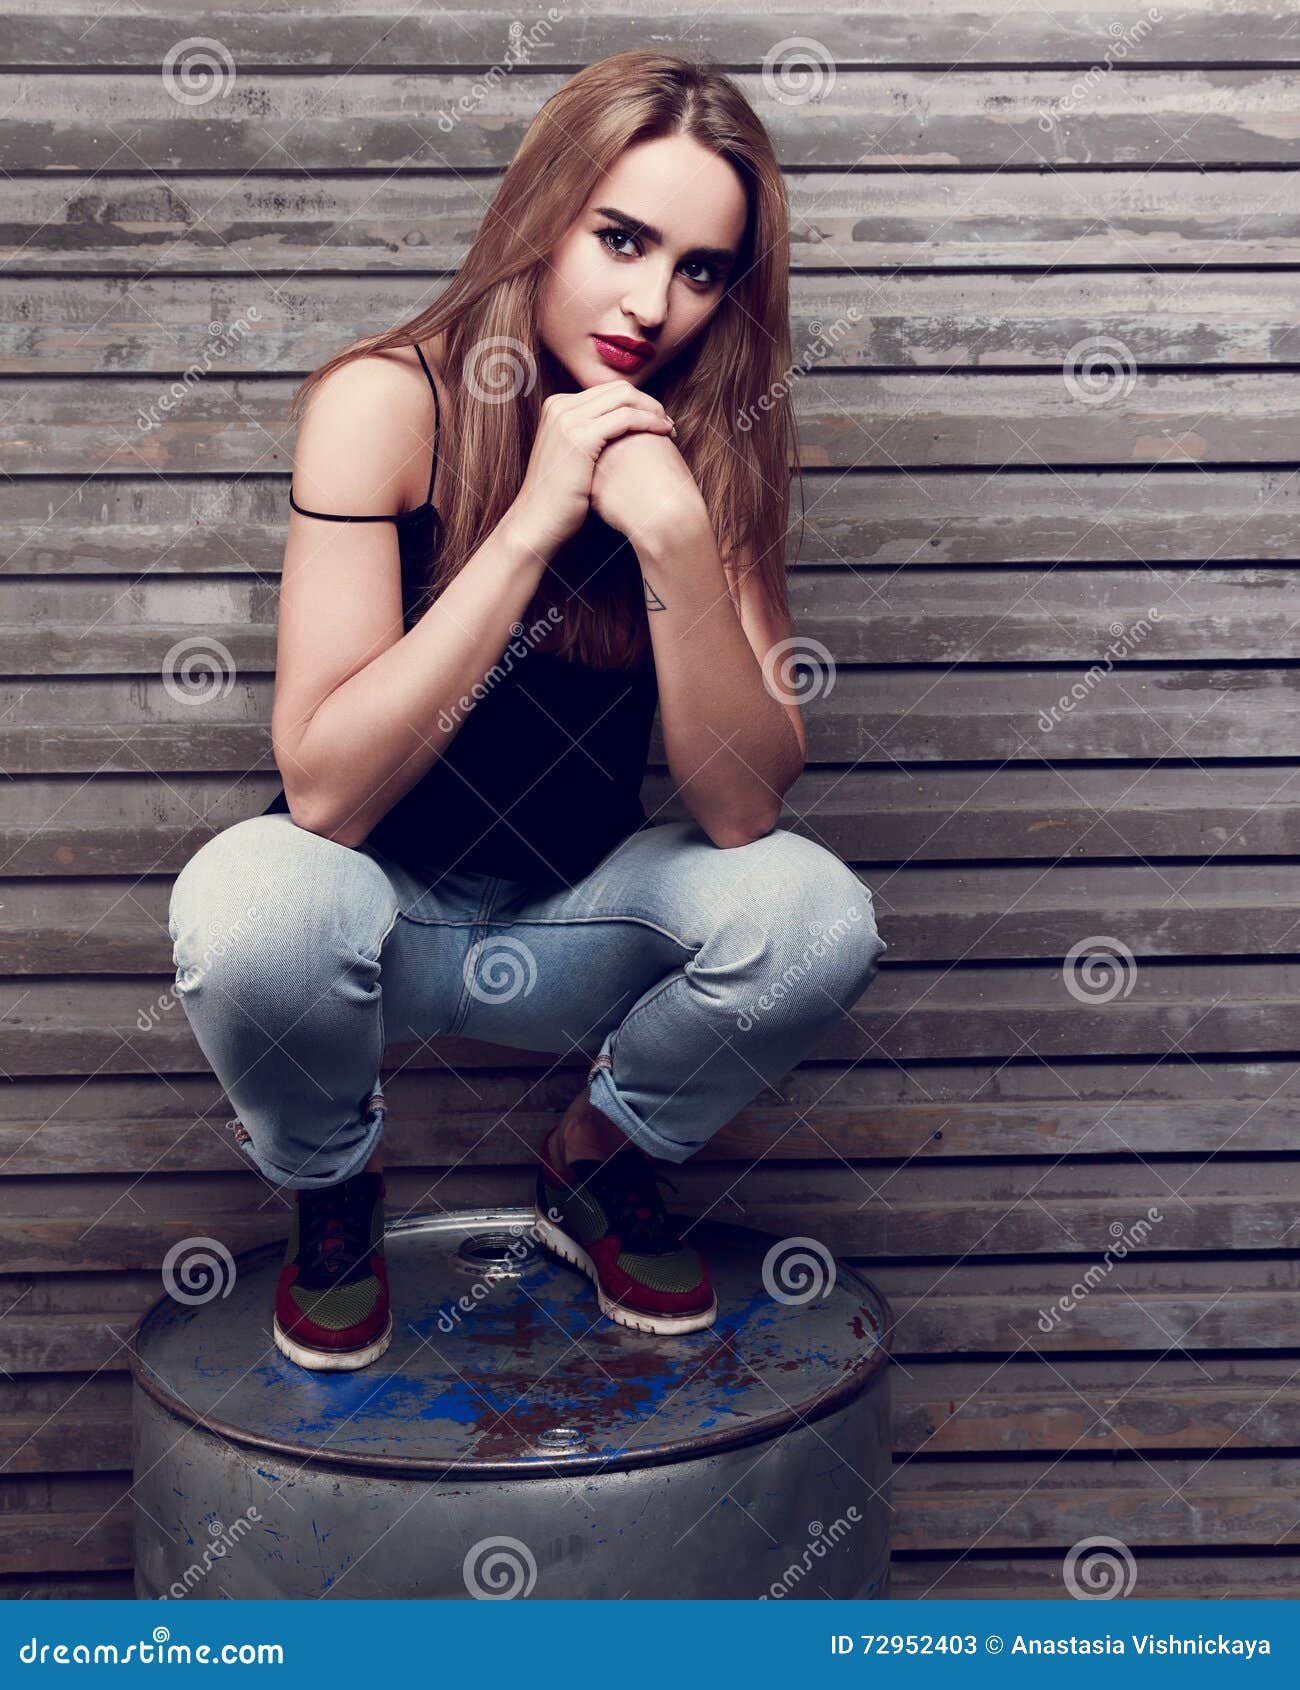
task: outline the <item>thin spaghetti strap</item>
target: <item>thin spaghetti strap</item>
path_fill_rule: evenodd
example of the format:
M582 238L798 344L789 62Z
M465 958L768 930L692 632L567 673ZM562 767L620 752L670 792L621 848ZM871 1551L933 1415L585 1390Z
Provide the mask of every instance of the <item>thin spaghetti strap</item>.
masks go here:
M397 516L383 514L375 515L353 515L318 512L301 507L294 498L291 484L289 492L289 502L292 509L300 514L322 520L344 522L394 522L398 520Z
M416 341L415 348L433 394L435 410L435 430L433 446L433 457L426 500L426 504L432 505L437 466L440 431L440 406L437 387L421 346Z

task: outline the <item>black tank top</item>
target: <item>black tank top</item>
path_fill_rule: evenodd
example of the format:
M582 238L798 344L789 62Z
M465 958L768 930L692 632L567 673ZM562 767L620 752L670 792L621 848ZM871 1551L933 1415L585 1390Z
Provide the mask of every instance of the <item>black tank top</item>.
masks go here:
M455 735L419 781L375 824L365 842L435 885L447 873L469 871L544 884L575 885L621 840L648 823L640 797L658 696L656 668L650 659L635 669L599 669L536 647L523 636L509 641ZM391 521L397 528L401 564L404 630L419 619L413 612L442 538L442 520L432 501L440 426L437 389L419 344L415 347L435 398L435 434L429 492L423 506L394 516L346 516L303 510L289 493L291 507L306 515L334 521ZM616 549L629 543L590 512L579 542ZM263 814L289 811L283 786Z

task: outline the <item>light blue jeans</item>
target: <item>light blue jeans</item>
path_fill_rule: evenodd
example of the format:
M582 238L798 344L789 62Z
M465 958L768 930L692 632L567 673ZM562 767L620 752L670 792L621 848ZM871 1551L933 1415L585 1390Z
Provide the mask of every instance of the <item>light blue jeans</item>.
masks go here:
M719 849L693 821L648 826L620 841L578 886L555 889L474 872L454 873L435 888L368 845L350 848L300 828L283 812L244 819L212 838L185 864L172 889L169 918L177 992L200 1047L248 1135L243 1148L270 1182L290 1189L329 1186L363 1169L382 1134L384 1110L380 1072L387 1043L454 1034L529 1050L589 1056L589 1100L650 1156L680 1163L692 1155L764 1088L795 1067L870 983L886 945L877 933L871 892L835 854L806 837L780 828L742 847Z

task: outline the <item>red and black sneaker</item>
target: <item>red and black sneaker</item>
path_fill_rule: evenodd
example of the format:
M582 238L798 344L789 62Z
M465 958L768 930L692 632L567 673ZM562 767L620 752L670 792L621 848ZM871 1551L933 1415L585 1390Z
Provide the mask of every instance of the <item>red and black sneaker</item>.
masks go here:
M273 1336L279 1351L302 1367L314 1370L359 1370L385 1353L393 1332L384 1246L384 1175L363 1172L332 1186L295 1191L290 1233L276 1291Z
M676 1221L665 1209L657 1181L672 1183L640 1148L629 1142L606 1159L575 1158L566 1174L557 1163L551 1147L558 1126L548 1134L539 1153L534 1223L543 1244L580 1269L595 1283L600 1308L610 1319L637 1330L665 1334L685 1333L712 1325L718 1310L706 1263L694 1248L682 1242Z

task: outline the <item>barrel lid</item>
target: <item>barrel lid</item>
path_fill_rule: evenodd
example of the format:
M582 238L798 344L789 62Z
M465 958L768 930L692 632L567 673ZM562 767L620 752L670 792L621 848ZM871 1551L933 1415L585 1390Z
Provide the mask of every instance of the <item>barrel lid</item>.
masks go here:
M787 1239L717 1221L694 1222L689 1235L708 1261L720 1309L711 1328L669 1337L632 1331L600 1314L591 1281L535 1242L532 1208L501 1207L405 1218L385 1234L395 1331L388 1352L364 1370L331 1373L304 1371L274 1347L270 1325L283 1242L244 1253L202 1303L165 1295L141 1319L130 1338L130 1365L136 1385L172 1414L244 1446L353 1469L494 1476L613 1470L692 1458L727 1447L765 1440L843 1408L885 1367L889 1306L871 1284L811 1239Z

